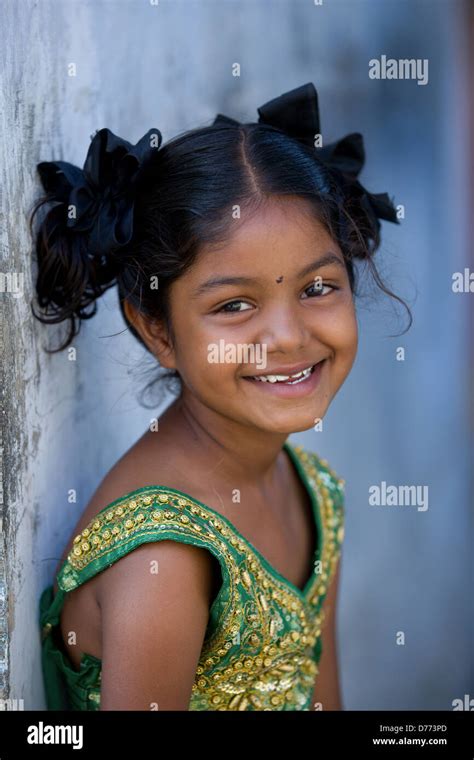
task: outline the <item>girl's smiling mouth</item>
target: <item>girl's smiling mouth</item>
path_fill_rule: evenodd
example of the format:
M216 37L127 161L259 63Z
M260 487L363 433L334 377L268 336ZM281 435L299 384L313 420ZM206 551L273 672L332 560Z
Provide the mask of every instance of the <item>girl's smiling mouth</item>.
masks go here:
M285 373L274 370L268 373L251 376L243 376L245 380L249 381L256 387L264 392L271 393L284 398L292 398L306 395L312 392L317 386L319 382L324 364L326 360L324 359L313 365L307 365L295 371Z

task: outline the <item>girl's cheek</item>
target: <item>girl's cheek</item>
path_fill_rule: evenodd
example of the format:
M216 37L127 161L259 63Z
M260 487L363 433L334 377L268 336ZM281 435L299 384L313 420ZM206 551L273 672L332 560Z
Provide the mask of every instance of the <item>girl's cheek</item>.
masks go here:
M242 322L238 324L230 319L228 323L220 322L214 325L207 319L203 319L201 315L188 314L186 318L181 320L178 342L183 348L182 357L191 357L191 365L207 365L215 372L219 365L209 363L209 355L211 351L211 346L223 341L227 344L252 343L255 332L252 326L252 320ZM331 347L335 351L351 354L356 352L358 341L358 329L355 309L352 298L348 298L336 308L317 311L312 318L307 331L313 335L308 338L309 342L313 340Z
M321 310L314 314L314 329L316 336L321 342L333 347L335 349L349 348L355 343L357 343L357 322L355 312L351 304L350 302L339 304L336 308Z

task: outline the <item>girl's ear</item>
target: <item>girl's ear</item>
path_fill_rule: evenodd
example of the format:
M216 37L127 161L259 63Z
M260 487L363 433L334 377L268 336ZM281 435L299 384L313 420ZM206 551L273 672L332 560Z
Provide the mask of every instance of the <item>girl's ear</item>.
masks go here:
M138 333L150 351L158 360L163 367L170 369L176 369L174 358L174 353L169 336L164 324L161 321L149 319L135 308L127 299L124 299L123 306L126 317L133 327Z

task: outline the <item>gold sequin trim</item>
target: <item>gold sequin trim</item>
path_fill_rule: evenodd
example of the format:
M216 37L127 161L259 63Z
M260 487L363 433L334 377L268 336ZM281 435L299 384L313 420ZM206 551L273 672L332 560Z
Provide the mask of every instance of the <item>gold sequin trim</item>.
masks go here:
M113 552L122 556L132 541L137 545L137 537L170 535L208 548L218 557L227 580L218 596L219 606L214 609L220 614L215 629L207 633L199 660L189 709L234 710L268 710L307 709L318 670L315 654L325 615L322 604L335 571L344 534L343 493L345 484L328 465L326 461L304 451L301 446L294 446L318 503L322 535L320 539L320 566L303 593L272 571L233 528L218 514L203 504L169 489L154 487L139 490L101 511L75 539L58 582L65 591L72 590L108 564ZM100 703L100 688L89 692L88 700ZM43 637L51 629L43 626Z

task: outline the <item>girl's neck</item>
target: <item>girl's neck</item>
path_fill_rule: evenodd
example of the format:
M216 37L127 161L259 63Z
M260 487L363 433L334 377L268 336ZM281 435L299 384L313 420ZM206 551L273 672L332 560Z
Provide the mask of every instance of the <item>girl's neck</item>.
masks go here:
M184 455L192 458L194 463L202 462L203 473L208 472L211 464L213 473L228 483L244 482L259 489L273 488L281 475L281 448L289 435L269 432L241 425L233 420L224 417L185 395L182 395L171 404L160 418L159 423L160 436L170 435L173 447L177 446Z

